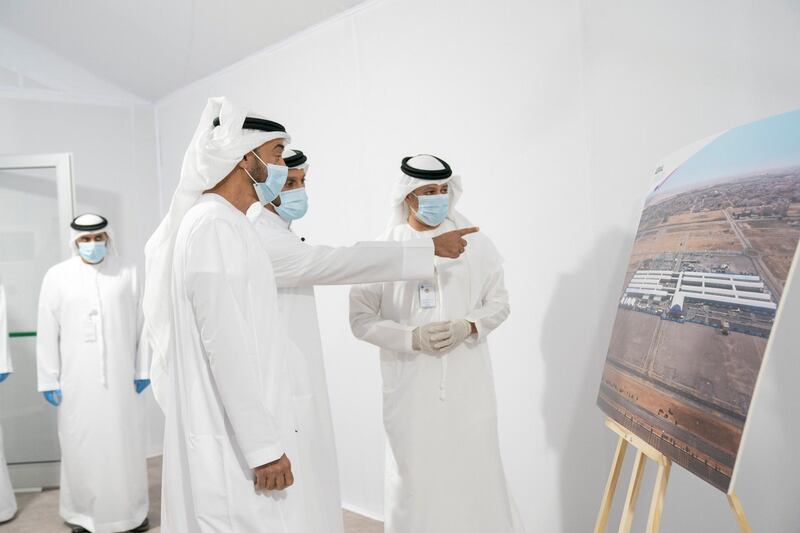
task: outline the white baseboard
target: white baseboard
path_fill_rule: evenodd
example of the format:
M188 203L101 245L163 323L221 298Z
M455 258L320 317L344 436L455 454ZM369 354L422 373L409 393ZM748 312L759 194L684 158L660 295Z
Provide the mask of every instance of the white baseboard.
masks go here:
M342 507L346 510L351 512L365 517L379 522L383 522L384 518L382 514L373 512L362 508L356 505L352 505L346 502L342 502Z

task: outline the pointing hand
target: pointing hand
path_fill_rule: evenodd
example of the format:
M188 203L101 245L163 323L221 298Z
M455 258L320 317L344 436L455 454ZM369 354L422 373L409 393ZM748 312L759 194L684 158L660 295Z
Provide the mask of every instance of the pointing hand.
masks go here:
M463 254L468 243L463 237L469 234L480 231L478 227L467 228L450 231L433 238L435 253L438 257L457 258Z

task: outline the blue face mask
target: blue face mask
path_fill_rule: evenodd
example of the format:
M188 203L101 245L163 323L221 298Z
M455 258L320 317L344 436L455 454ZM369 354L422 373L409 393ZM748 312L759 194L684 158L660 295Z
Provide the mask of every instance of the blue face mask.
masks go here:
M107 253L107 247L105 242L101 241L93 241L91 242L84 242L78 243L78 248L79 254L86 262L94 264L98 263L106 257Z
M418 220L428 226L435 227L439 226L446 218L449 212L449 194L438 194L436 195L430 195L416 196L418 200L418 209L414 214Z
M265 205L273 201L280 193L288 177L288 168L285 166L276 165L264 163L262 159L253 151L253 155L267 168L267 179L263 182L257 182L246 168L245 171L253 182L254 188L260 203Z
M305 188L299 188L286 191L280 193L281 201L280 206L275 206L275 210L284 220L289 221L300 219L305 215L308 209L308 198Z

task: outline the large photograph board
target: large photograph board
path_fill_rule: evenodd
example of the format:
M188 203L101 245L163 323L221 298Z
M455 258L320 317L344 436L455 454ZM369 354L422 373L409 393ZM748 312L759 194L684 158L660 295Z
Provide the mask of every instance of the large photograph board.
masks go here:
M756 385L800 239L800 109L738 127L667 157L657 168L654 188L646 199L629 262L598 395L598 405L609 416L663 452L668 457L724 492L729 491Z

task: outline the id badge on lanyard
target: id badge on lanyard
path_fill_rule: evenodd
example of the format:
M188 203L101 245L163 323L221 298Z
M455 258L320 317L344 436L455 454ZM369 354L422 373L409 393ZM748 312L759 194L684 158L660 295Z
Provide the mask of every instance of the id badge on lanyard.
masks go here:
M84 330L84 342L97 342L97 322L98 314L97 310L92 310L87 316L85 321Z
M420 307L423 309L431 309L436 307L437 302L436 285L431 282L421 282L418 287Z

